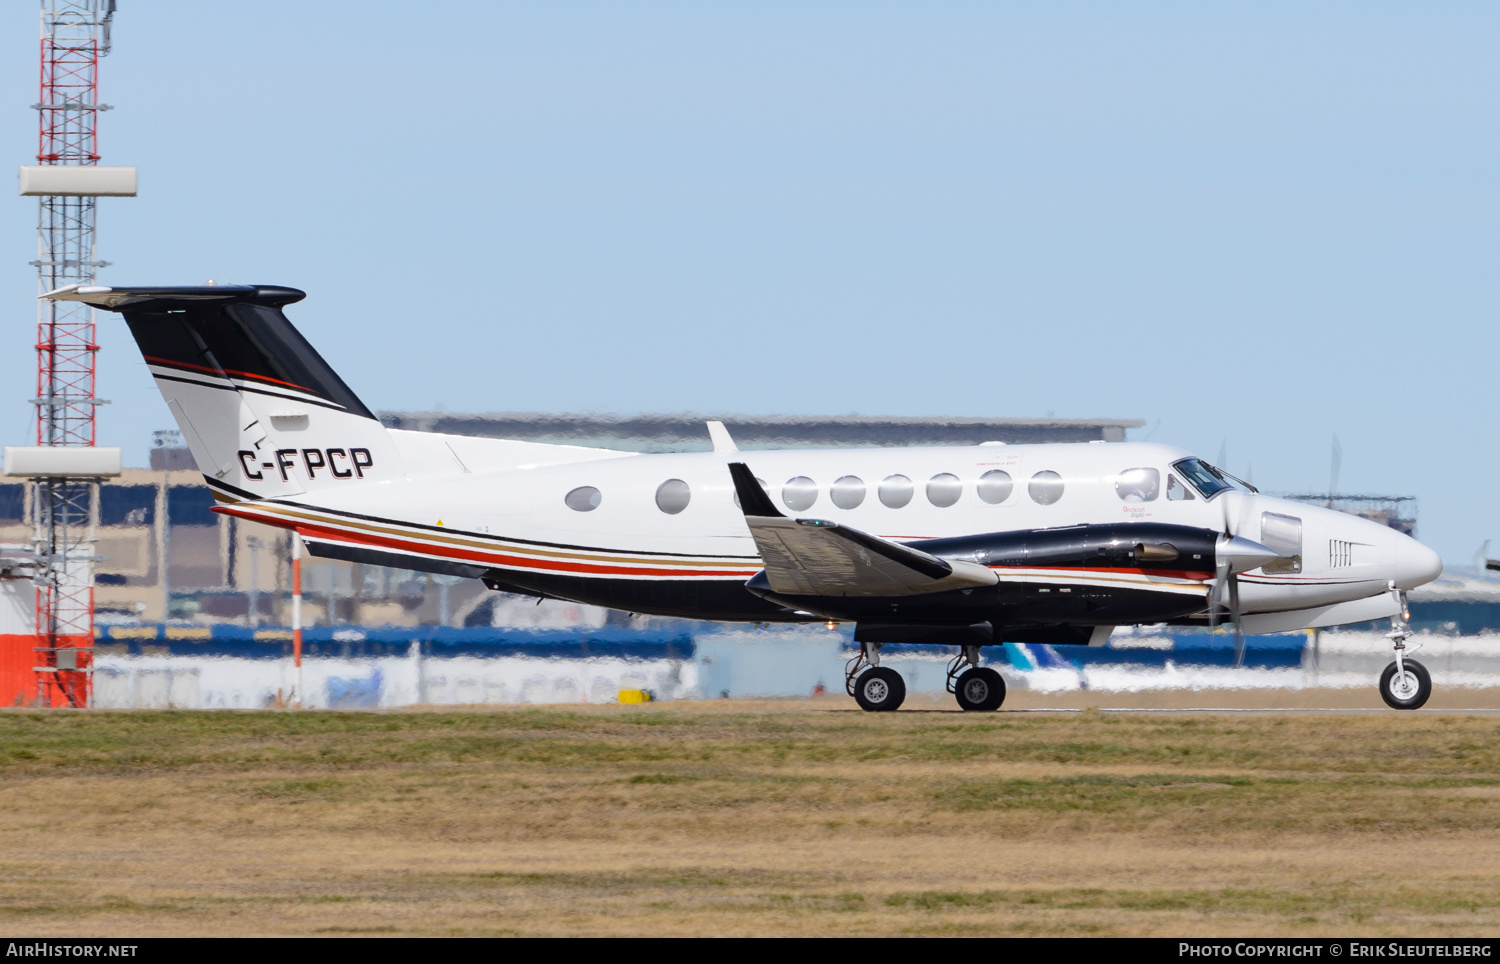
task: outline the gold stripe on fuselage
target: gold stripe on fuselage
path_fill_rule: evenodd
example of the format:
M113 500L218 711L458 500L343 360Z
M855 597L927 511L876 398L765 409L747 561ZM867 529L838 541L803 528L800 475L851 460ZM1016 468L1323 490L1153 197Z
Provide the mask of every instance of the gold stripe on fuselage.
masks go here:
M542 548L525 544L515 544L501 537L485 540L442 535L425 529L416 530L392 527L399 524L380 525L364 520L354 520L331 514L318 514L312 509L294 510L288 507L256 503L250 506L243 502L238 504L242 512L250 509L274 517L333 528L463 548L571 562L591 562L618 565L660 568L664 567L742 570L760 565L758 558L726 560L722 557L650 556L631 554L609 554L606 549L583 552ZM295 528L295 521L290 521L286 526Z

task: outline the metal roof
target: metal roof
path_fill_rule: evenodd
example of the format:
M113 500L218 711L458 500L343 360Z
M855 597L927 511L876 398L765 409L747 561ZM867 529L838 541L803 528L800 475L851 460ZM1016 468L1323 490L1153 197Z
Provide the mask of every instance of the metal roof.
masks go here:
M707 415L691 413L615 415L592 413L561 414L528 412L466 413L418 412L380 412L382 423L394 428L555 443L600 445L642 451L694 451L711 449L705 421L713 417L723 421L740 449L758 449L798 447L976 444L990 440L1014 444L1059 442L1124 441L1126 429L1143 427L1144 419L1096 418L1092 419L874 416Z

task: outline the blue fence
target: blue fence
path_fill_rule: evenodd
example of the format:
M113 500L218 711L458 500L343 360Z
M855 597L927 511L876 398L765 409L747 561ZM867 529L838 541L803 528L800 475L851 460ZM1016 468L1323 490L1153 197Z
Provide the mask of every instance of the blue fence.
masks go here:
M1161 666L1169 661L1179 665L1232 667L1235 661L1235 646L1232 632L1182 631L1162 631L1156 638L1171 639L1170 648L1132 647L1133 638L1125 637L1119 645L1098 647L1067 645L1008 644L981 647L982 656L991 663L1008 663L1022 669L1052 665L1071 665L1082 668L1092 664ZM1301 666L1308 639L1305 633L1245 637L1244 666L1256 668L1292 668ZM888 655L925 654L947 651L956 656L959 648L909 644L886 644L881 651Z
M507 629L497 628L317 626L303 629L303 653L308 656L360 656L407 655L415 642L425 656L528 656L548 658L591 658L610 657L636 659L691 658L694 654L693 635L684 629L657 630L607 626L596 629ZM224 656L273 659L289 657L292 650L292 631L285 627L254 628L230 624L193 625L149 624L96 626L96 645L100 650L134 654Z
M415 642L423 655L558 658L692 659L698 651L693 638L743 627L685 623L662 628L607 626L594 629L549 629L317 626L303 630L305 656L363 657L408 654ZM254 628L231 624L162 624L97 626L96 643L101 652L278 659L291 656L291 630L286 627ZM1234 664L1234 641L1230 632L1164 631L1155 638L1171 640L1170 648L1135 648L1129 636L1108 647L1060 646L1051 647L1025 646L1025 651L1046 662L1055 659L1080 667L1095 664L1159 666L1171 661L1179 665L1230 666ZM1305 633L1246 637L1245 666L1267 668L1299 667L1307 641ZM883 650L892 655L906 653L932 655L946 651L957 654L958 648L889 643ZM991 662L1015 662L1015 655L999 645L985 648L984 654ZM851 631L843 631L845 649L854 649Z

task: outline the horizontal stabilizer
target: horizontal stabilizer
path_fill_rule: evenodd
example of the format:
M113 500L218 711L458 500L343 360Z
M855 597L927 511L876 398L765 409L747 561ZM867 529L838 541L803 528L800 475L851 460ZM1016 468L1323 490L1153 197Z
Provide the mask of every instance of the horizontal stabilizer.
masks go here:
M164 310L216 303L252 303L278 307L300 301L306 296L301 290L277 286L214 285L167 287L119 287L73 284L47 292L41 298L54 301L75 301L106 310L119 311L129 308Z
M988 567L961 560L948 560L826 520L787 518L779 512L743 462L728 465L749 527L765 566L764 574L771 590L777 594L824 596L902 596L997 584L999 578Z

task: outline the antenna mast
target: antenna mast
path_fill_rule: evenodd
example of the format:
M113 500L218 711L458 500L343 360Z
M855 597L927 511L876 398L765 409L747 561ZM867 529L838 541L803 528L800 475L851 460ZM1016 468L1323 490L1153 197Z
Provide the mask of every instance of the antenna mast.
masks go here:
M93 285L97 269L106 265L96 255L95 220L97 193L78 180L47 178L47 168L62 166L98 166L97 117L107 106L98 103L98 61L110 51L110 28L116 0L41 0L41 26L38 166L38 195L38 294L71 284ZM97 484L94 480L51 475L35 479L32 496L36 565L37 700L43 705L86 707L91 704L93 639L93 547L97 517ZM93 309L78 302L38 301L36 445L54 448L96 445L96 325Z

